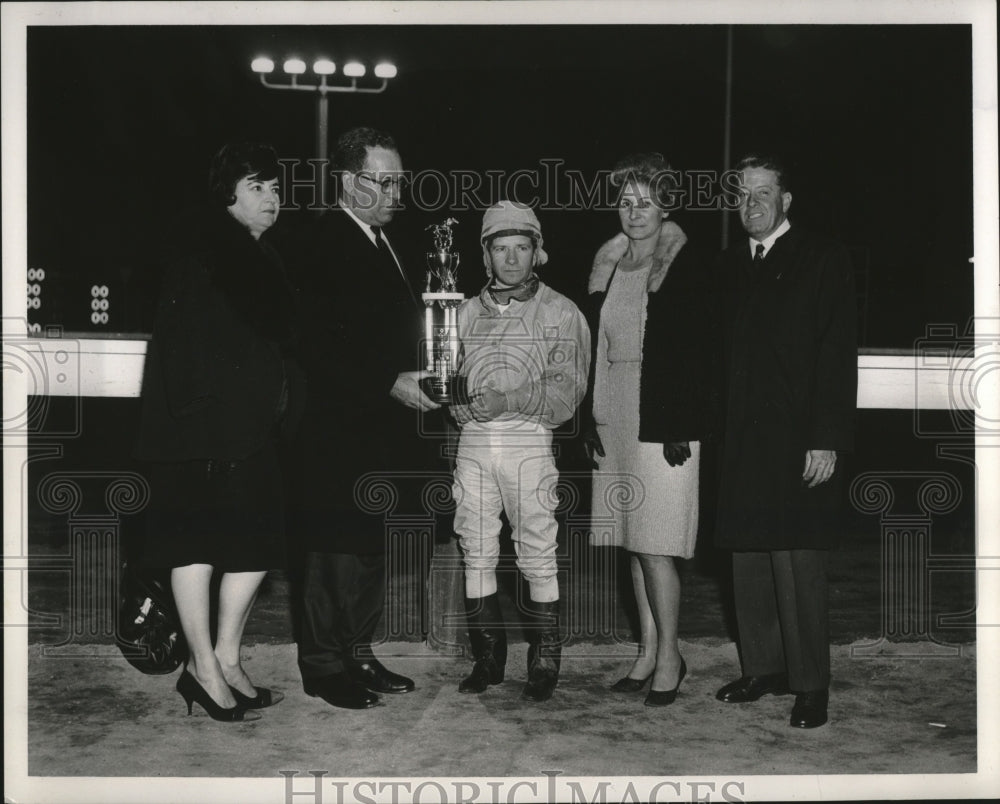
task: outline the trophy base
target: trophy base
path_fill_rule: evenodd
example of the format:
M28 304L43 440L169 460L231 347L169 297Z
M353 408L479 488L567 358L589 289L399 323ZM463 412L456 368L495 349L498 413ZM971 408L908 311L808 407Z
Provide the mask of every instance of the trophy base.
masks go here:
M420 380L420 385L425 394L435 402L442 405L463 404L468 404L469 400L466 377L458 375L450 377L444 382L435 377L426 377Z

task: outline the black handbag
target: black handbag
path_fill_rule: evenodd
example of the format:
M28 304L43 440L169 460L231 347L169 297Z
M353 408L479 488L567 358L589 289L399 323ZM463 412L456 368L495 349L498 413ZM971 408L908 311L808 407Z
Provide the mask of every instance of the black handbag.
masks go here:
M134 667L146 674L155 675L171 673L187 658L187 649L174 603L169 580L169 570L163 571L135 567L125 561L122 568L118 614L118 645L127 661Z

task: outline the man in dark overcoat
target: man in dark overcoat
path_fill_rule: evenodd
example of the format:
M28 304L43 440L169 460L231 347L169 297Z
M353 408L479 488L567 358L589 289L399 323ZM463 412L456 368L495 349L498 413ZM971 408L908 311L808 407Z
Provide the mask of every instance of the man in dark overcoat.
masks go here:
M387 133L361 127L341 135L331 156L331 168L339 177L338 205L322 213L292 244L289 265L302 302L305 334L302 356L308 384L306 411L291 458L292 533L302 556L302 566L298 660L306 692L339 707L361 709L378 704L378 693L402 693L414 690L414 682L385 668L372 653L371 642L383 611L386 588L386 532L383 518L365 490L364 476L410 468L419 449L417 412L438 408L419 388L418 354L422 311L397 253L382 230L398 209L403 167L395 142Z
M845 247L792 226L787 216L792 199L787 172L776 159L749 156L740 162L740 217L748 239L739 238L722 256L722 276L726 293L724 432L720 464L719 504L716 545L732 551L733 581L743 676L719 690L717 699L731 703L753 702L763 695L796 693L790 725L807 729L826 723L830 669L826 567L828 550L836 545L836 514L844 499L843 467L837 456L853 447L857 379L856 306L852 267Z

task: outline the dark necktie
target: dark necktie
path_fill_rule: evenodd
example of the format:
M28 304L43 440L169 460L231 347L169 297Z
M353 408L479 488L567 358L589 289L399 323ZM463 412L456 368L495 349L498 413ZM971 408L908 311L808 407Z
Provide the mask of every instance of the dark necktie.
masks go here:
M764 256L765 246L761 243L757 243L756 245L750 274L753 279L759 279L762 273L762 267Z
M376 247L384 264L388 270L399 274L415 306L420 306L407 278L401 267L397 262L389 246L383 237L381 227L372 225L370 228L374 235Z

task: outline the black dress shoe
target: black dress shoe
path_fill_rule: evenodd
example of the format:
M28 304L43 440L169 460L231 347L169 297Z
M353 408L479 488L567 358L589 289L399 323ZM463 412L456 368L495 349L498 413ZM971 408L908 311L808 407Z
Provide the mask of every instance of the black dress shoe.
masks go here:
M658 691L651 688L644 702L644 705L654 707L671 705L676 699L681 682L685 676L687 670L686 663L682 657L677 684L672 690Z
M623 693L635 693L642 690L652 677L652 673L644 679L635 679L628 676L621 678L610 687L611 691Z
M790 720L790 725L799 728L813 728L821 726L827 722L828 690L827 689L797 693Z
M351 709L366 709L376 706L379 701L378 696L371 692L367 688L351 679L347 674L343 672L313 679L304 679L303 686L307 695L321 698L331 705L337 707Z
M780 695L789 694L787 676L784 672L759 676L745 676L722 687L715 696L718 700L729 703L742 703L755 701L767 694Z
M362 662L358 662L348 665L347 672L350 678L357 683L374 692L394 694L408 693L415 689L414 680L392 672L385 668L375 657Z
M259 713L251 712L238 704L234 707L228 708L223 707L214 701L193 675L185 667L176 684L176 689L183 697L187 705L188 715L192 714L193 703L197 702L213 720L226 722L249 722L261 719Z
M284 695L280 692L275 691L262 687L255 687L257 694L253 697L247 696L231 685L228 686L239 706L245 709L258 709L270 707L279 703L284 699Z

